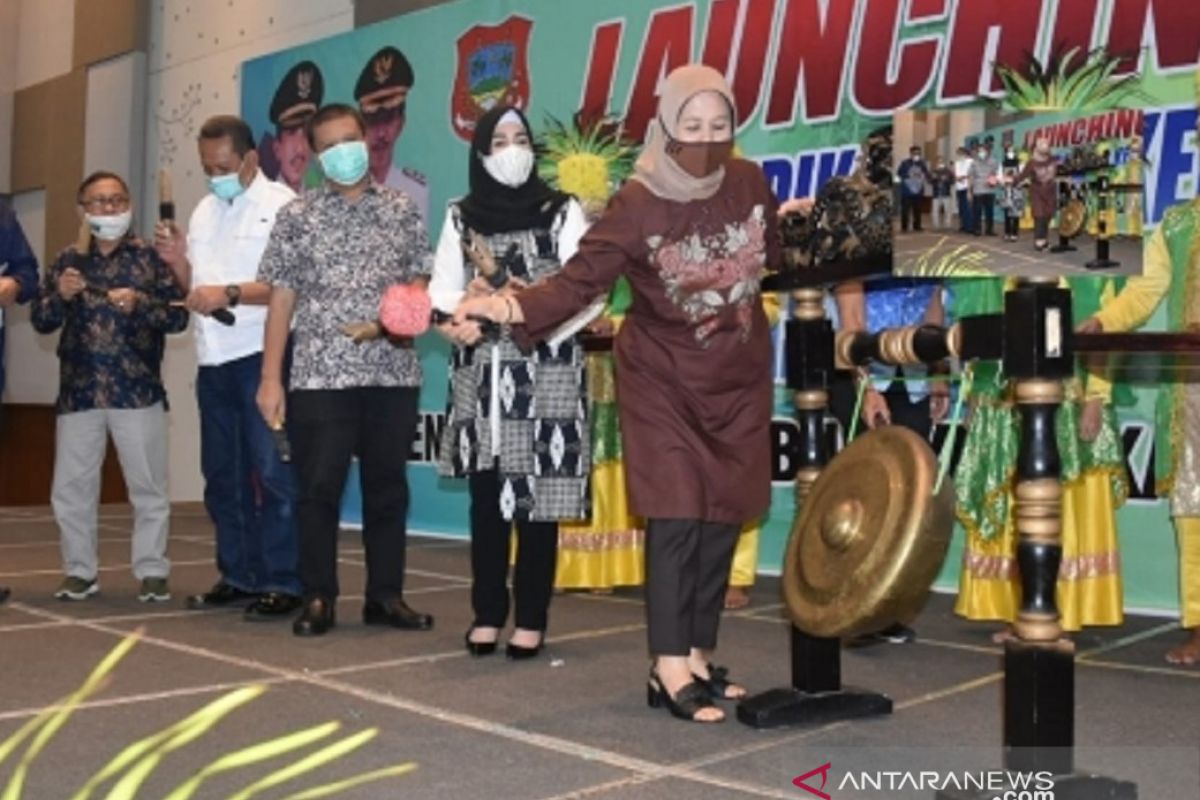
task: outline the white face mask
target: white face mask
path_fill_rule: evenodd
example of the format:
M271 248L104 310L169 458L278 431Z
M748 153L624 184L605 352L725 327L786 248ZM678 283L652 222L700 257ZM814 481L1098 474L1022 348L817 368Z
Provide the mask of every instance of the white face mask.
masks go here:
M122 238L129 230L132 218L132 211L128 210L120 214L114 215L96 215L88 214L86 217L89 227L96 238L103 241L114 241Z
M524 146L510 145L497 152L482 158L483 164L488 173L497 181L507 186L514 188L521 186L529 179L534 163L534 155L532 149Z

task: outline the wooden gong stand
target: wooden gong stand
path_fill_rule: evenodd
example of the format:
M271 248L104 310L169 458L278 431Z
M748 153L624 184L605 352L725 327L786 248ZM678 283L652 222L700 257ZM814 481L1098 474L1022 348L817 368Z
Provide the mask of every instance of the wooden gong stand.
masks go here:
M823 310L823 291L814 287L794 291L795 313L787 332L788 385L795 390L803 456L796 480L797 504L802 501L828 459L823 431L828 386L834 367L881 361L889 363L933 363L947 358L1002 360L1005 374L1013 381L1021 428L1014 510L1019 538L1017 556L1021 577L1021 600L1015 638L1005 643L1003 717L1004 769L1054 774L1056 800L1136 800L1136 785L1098 775L1074 772L1074 644L1063 636L1054 592L1061 560L1061 464L1055 436L1055 417L1063 401L1063 381L1073 374L1076 352L1200 353L1200 337L1195 334L1074 335L1070 291L1059 287L1057 279L1023 279L1005 295L1004 314L965 318L948 330L932 326L834 336ZM842 688L839 640L814 637L791 625L791 687L771 690L746 699L738 706L738 719L758 729L891 713L891 700L882 695ZM937 795L940 800L976 800L985 796L948 790Z

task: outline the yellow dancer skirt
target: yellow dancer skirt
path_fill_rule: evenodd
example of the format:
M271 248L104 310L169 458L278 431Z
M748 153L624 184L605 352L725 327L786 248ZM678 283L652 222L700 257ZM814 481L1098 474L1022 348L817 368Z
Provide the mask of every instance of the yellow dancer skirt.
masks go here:
M629 515L623 461L615 460L594 466L591 479L593 517L589 522L560 522L555 586L560 589L610 589L620 586L635 586L644 583L644 525L641 519Z
M559 542L555 587L564 590L604 590L622 586L636 586L644 583L644 521L628 513L622 461L615 461L595 466L592 474L593 518L590 522L563 522L559 524ZM759 525L751 524L743 528L735 551L730 580L732 586L749 587L754 584L758 555Z
M1121 578L1112 484L1109 475L1101 470L1093 470L1064 487L1062 514L1062 535L1063 557L1055 594L1064 630L1079 631L1083 626L1120 625L1123 619ZM1020 593L1016 560L1016 537L1011 515L1001 535L985 540L969 529L960 580L960 589L955 612L969 619L1014 622L1017 616Z
M645 579L644 556L644 520L631 514L629 509L617 411L613 359L610 353L590 353L587 371L594 461L591 474L592 518L587 521L563 521L559 523L558 548L555 588L561 590L610 590L616 587L642 585ZM758 527L748 527L738 541L731 578L733 585L748 587L753 584L757 561Z
M1175 523L1179 552L1181 620L1182 627L1190 629L1200 627L1200 517L1175 517Z

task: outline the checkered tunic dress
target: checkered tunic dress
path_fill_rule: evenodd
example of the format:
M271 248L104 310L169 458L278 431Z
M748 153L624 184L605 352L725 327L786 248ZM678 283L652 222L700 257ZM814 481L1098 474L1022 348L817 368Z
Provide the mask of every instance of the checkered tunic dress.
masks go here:
M585 356L576 336L554 347L541 341L531 353L523 353L512 340L507 325L497 341L482 341L474 347L453 348L447 421L439 448L439 471L444 476L463 477L474 472L498 468L501 486L500 502L503 518L542 521L585 518L589 516L590 441L586 399ZM566 206L549 229L510 232L483 237L498 258L515 244L519 256L509 264L510 274L531 284L559 270L558 243ZM493 386L499 395L499 447L493 447L490 413ZM456 226L462 234L463 226L456 206L450 207ZM466 283L476 276L472 263L465 261Z

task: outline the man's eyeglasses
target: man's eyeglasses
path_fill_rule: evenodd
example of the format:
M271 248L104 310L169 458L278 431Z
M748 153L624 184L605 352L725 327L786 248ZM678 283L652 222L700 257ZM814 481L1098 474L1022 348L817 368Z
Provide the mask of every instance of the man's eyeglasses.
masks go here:
M114 195L112 196L104 196L82 199L79 204L86 210L90 212L96 212L109 208L120 211L129 207L130 203L130 197L123 195Z

